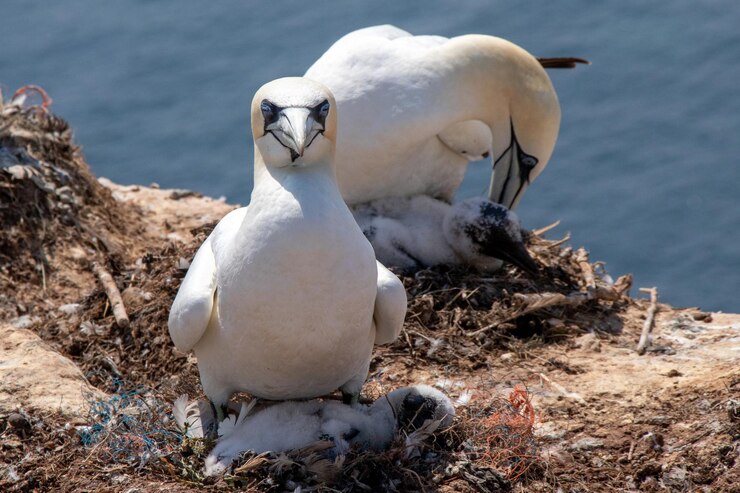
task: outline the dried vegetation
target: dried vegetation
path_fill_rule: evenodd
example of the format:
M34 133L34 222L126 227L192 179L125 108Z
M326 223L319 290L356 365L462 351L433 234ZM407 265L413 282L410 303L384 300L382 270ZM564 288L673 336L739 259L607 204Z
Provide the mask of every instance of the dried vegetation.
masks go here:
M244 455L231 474L216 481L202 477L201 467L211 443L185 438L172 421L168 406L182 393L200 395L195 359L174 349L166 332L167 311L191 258L214 224L200 224L186 241L164 241L141 226L147 215L129 202L119 200L91 175L65 121L48 113L45 95L40 106L0 103L0 217L4 229L0 237L0 314L4 320L30 327L81 368L93 385L111 394L110 400L95 402L88 417L72 423L53 415L0 416L2 434L0 490L148 491L162 486L173 491L215 490L304 491L498 491L558 488L559 483L583 492L614 488L620 480L596 482L569 476L548 461L540 439L535 437L535 425L547 411L534 409L529 391L514 378L503 388L501 370L517 361L557 389L558 384L545 375L549 369L563 375L587 371L552 355L552 348L571 347L577 335L599 332L605 340L616 339L641 305L628 296L632 278L626 275L613 282L600 263L591 263L585 250L566 247L568 237L555 241L543 238L546 229L529 234L528 248L542 268L536 280L510 267L489 277L457 268L427 269L402 277L409 295L409 311L402 335L393 345L377 349L366 391L370 397L402 385L426 382L443 386L458 399L458 419L449 431L409 430L385 453L354 453L334 463L322 457L318 446L279 455ZM110 276L121 296L128 322L123 323L111 308L111 291L92 270L95 264ZM662 472L610 465L614 478L630 473L638 485ZM580 414L560 385L573 417ZM737 449L737 408L733 424ZM177 229L165 221L156 227Z

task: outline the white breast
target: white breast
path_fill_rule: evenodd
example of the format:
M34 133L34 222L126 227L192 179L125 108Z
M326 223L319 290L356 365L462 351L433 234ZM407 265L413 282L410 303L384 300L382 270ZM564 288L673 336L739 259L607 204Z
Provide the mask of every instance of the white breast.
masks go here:
M271 399L306 398L329 393L363 371L369 361L374 339L372 320L377 281L377 270L372 249L344 204L315 190L311 201L302 201L287 190L280 188L270 193L253 197L244 221L231 237L222 238L213 245L217 268L217 311L203 340L195 347L204 388L210 396L209 387L216 387L225 392L246 391L256 396Z

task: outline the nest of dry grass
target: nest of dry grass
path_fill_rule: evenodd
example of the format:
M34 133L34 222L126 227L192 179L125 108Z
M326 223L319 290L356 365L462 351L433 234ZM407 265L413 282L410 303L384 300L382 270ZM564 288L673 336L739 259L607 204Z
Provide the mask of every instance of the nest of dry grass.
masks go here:
M167 332L167 313L191 258L214 225L209 223L193 231L192 242L151 245L145 255L133 255L123 248L135 227L127 209L94 179L73 141L68 124L41 107L24 108L0 103L0 198L3 233L0 237L0 258L4 290L11 282L38 289L38 276L55 263L54 258L74 247L85 249L89 257L109 267L131 321L125 326L116 323L105 288L96 284L73 311L46 311L35 329L50 344L77 363L93 385L112 394L114 401L97 403L83 428L69 431L49 417L38 426L35 440L49 446L42 459L27 460L13 487L20 490L51 486L68 488L108 486L118 476L173 483L185 489L197 487L278 491L296 488L339 491L400 491L448 488L457 491L501 491L542 471L533 434L534 413L525 390L517 387L510 396L476 395L460 412L453 429L440 434L409 434L384 453L356 453L340 463L327 463L314 448L276 456L245 455L230 476L214 484L199 473L210 444L186 439L173 426L168 406L179 394L201 395L195 360L173 348ZM567 237L556 241L543 238L544 230L527 235L528 248L541 267L540 277L532 278L512 267L486 276L461 268L433 268L402 277L409 296L409 311L402 335L394 344L377 349L371 370L371 381L380 381L387 368L401 366L453 375L486 370L490 355L506 351L519 352L588 331L617 332L620 328L619 314L629 303L630 276L612 282L602 265L591 263L585 250L566 247ZM72 264L71 269L89 269L90 259ZM71 480L61 480L59 470L75 470ZM121 381L137 391L122 391ZM408 439L416 440L410 455Z
M0 176L0 203L7 205L0 210L0 218L4 232L0 239L0 257L3 263L13 261L15 276L19 273L19 263L32 259L35 263L50 267L49 259L57 244L78 242L92 249L120 255L120 238L125 232L125 221L109 190L99 184L85 163L80 149L73 141L71 129L66 121L50 113L44 105L26 107L0 102L0 157L2 169Z

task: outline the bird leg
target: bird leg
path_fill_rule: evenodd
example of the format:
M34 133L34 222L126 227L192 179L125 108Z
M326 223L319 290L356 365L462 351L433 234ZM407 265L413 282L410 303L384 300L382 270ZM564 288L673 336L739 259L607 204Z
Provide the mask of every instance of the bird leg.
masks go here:
M359 401L360 393L358 392L347 392L342 389L342 400L344 404L354 407L358 405Z
M226 407L222 405L216 405L213 401L209 400L209 402L215 418L212 428L208 434L208 437L214 440L218 439L219 424L225 419L225 415Z

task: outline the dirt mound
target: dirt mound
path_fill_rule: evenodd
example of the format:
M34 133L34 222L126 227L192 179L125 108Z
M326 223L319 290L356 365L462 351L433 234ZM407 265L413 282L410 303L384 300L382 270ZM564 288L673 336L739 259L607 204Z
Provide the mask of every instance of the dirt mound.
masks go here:
M135 229L130 210L117 204L110 191L98 183L85 163L80 148L72 141L72 131L67 122L49 112L47 106L50 101L42 89L27 87L18 91L12 101L4 102L0 96L0 202L3 206L0 211L0 284L4 293L17 293L16 300L3 300L0 313L11 316L15 310L26 312L26 305L38 303L39 299L13 287L18 283L40 286L40 291L46 290L49 278L67 261L107 260L114 266L121 265L131 235ZM43 98L41 105L23 106L26 95L37 91Z

